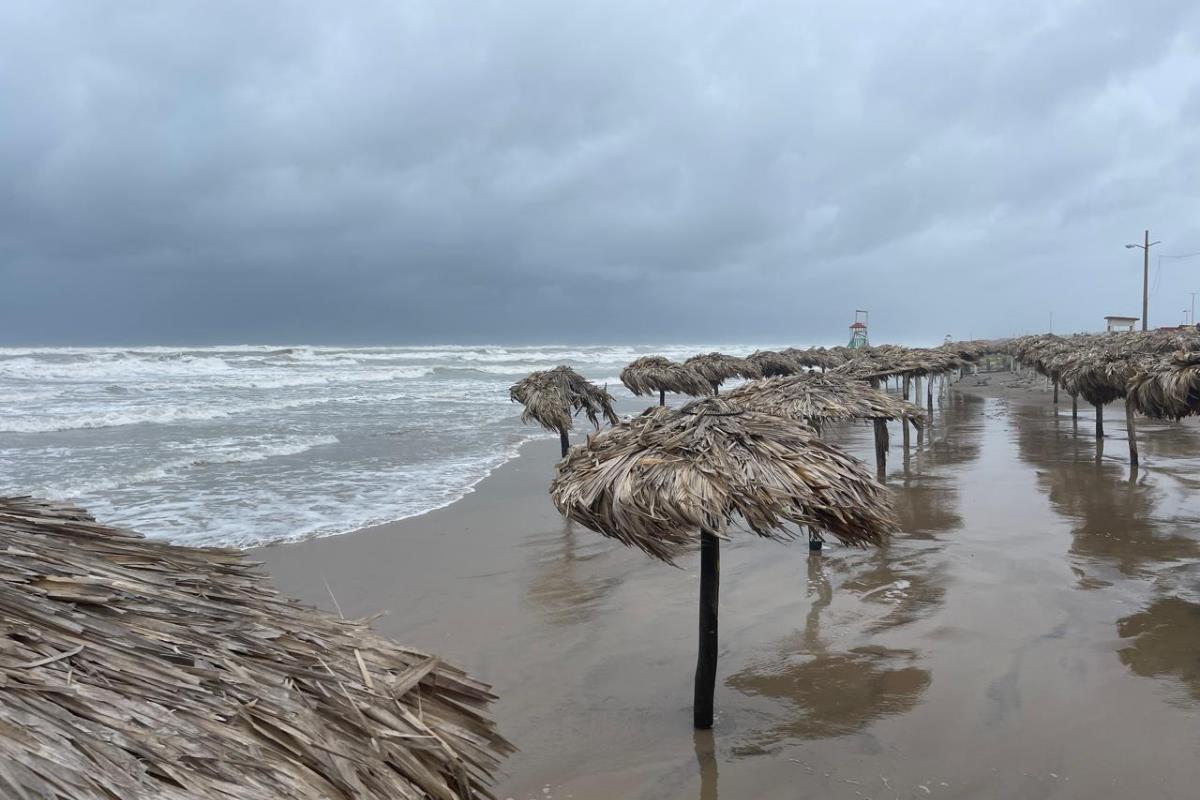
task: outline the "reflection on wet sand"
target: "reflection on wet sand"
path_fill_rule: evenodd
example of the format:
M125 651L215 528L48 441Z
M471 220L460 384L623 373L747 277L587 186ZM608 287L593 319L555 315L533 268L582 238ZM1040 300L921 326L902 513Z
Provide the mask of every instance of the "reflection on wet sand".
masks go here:
M1193 704L1200 701L1200 604L1173 597L1160 599L1150 604L1145 610L1119 620L1117 624L1119 637L1133 641L1119 651L1120 660L1138 675L1155 678L1170 677L1182 682L1188 693L1188 701Z
M800 662L804 655L783 646L777 660L751 666L731 676L727 684L747 694L783 701L797 712L753 738L759 746L790 738L811 739L846 735L861 730L877 719L911 710L931 682L930 671L916 666L917 654L910 650L899 650L876 646L861 646L842 652L815 653Z
M694 730L694 747L699 768L701 790L699 796L701 800L718 800L718 769L716 755L716 747L713 730Z
M833 588L827 565L819 554L808 558L808 597L812 600L803 631L781 642L772 655L756 660L727 679L727 685L745 694L786 702L788 712L766 729L751 733L747 752L758 752L763 747L786 739L812 739L845 735L863 729L874 720L911 709L932 680L928 671L916 666L917 652L864 644L844 651L831 650L821 632L821 615L833 602Z
M1163 564L1200 557L1200 544L1194 531L1184 526L1184 497L1160 480L1150 480L1146 468L1131 482L1125 462L1090 458L1083 454L1092 448L1080 444L1079 438L1066 428L1060 430L1045 408L1022 404L1009 410L1015 424L1020 458L1036 467L1039 485L1046 493L1053 509L1072 524L1072 554L1085 563L1111 564L1125 576L1144 576L1156 574Z
M603 569L602 563L609 548L602 538L591 535L581 538L573 525L565 522L562 528L534 534L524 543L535 551L530 560L535 574L528 582L528 599L545 613L549 621L559 624L577 624L591 619L608 594L621 582L619 577Z

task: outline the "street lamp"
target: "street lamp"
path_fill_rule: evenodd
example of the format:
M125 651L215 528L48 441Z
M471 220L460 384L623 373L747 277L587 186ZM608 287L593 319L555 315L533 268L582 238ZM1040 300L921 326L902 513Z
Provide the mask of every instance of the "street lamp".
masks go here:
M1149 242L1149 232L1147 229L1144 234L1144 244L1138 244L1133 243L1125 245L1126 249L1139 248L1143 249L1144 253L1144 265L1142 330L1148 331L1148 257L1150 247L1160 243L1161 241Z

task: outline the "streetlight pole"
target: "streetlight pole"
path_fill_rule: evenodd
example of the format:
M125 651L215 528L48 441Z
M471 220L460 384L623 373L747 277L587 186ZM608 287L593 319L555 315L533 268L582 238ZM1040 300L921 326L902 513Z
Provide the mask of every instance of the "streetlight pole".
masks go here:
M1149 231L1145 230L1143 244L1127 244L1125 248L1141 248L1144 252L1143 298L1142 331L1148 331L1148 277L1149 251L1150 247L1160 243L1161 241L1149 242Z

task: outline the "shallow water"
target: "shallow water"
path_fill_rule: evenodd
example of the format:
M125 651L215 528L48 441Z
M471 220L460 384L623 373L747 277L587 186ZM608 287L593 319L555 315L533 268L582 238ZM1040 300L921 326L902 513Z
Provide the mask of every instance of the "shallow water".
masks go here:
M456 660L496 685L501 728L522 749L504 765L499 798L657 798L1192 797L1200 774L1195 757L1200 741L1200 493L1200 432L1194 424L1142 423L1142 469L1130 479L1122 414L1109 410L1108 437L1098 455L1089 410L1073 425L1068 404L1055 410L1046 395L985 396L956 391L940 401L930 438L904 458L895 431L888 473L904 532L882 550L828 549L822 555L741 534L722 548L721 647L714 731L694 734L690 727L697 579L695 558L673 570L558 519L544 495L553 453L545 446L508 465L455 507L349 539L344 548L329 540L262 551L285 589L327 603L326 580L349 613L394 612L376 623L383 631ZM873 453L868 426L850 426L826 433L866 459Z

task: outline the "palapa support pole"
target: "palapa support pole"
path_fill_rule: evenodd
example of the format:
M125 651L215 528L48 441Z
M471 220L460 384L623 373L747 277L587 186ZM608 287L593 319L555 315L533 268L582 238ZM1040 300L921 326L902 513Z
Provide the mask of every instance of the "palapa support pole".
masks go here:
M933 376L932 374L927 377L927 409L931 417L934 411L933 392Z
M707 530L702 530L699 611L699 646L694 689L694 727L698 729L711 729L714 719L714 700L718 646L719 543L719 537Z
M660 401L659 406L665 406L665 390L661 388L659 393L660 397Z
M910 447L910 432L907 417L901 417L903 432L903 444L906 454ZM903 377L902 392L902 398L907 402L910 398L910 386L911 376L906 372Z
M562 457L566 457L570 448L570 444L568 434L565 430L560 430L560 435L561 453Z
M1072 419L1077 421L1078 415L1078 401L1077 395L1071 393L1072 407Z
M1057 405L1059 402L1059 385L1056 379L1053 386L1053 404Z
M1098 403L1095 406L1096 419L1095 430L1095 435L1098 439L1103 438L1104 434L1103 429L1103 406Z
M1130 455L1130 461L1131 469L1137 470L1139 463L1139 458L1136 439L1136 429L1134 412L1131 402L1125 401L1125 410L1127 426L1127 433Z
M886 476L886 464L887 452L889 444L889 435L886 421L881 419L875 419L873 422L878 477L882 481Z

